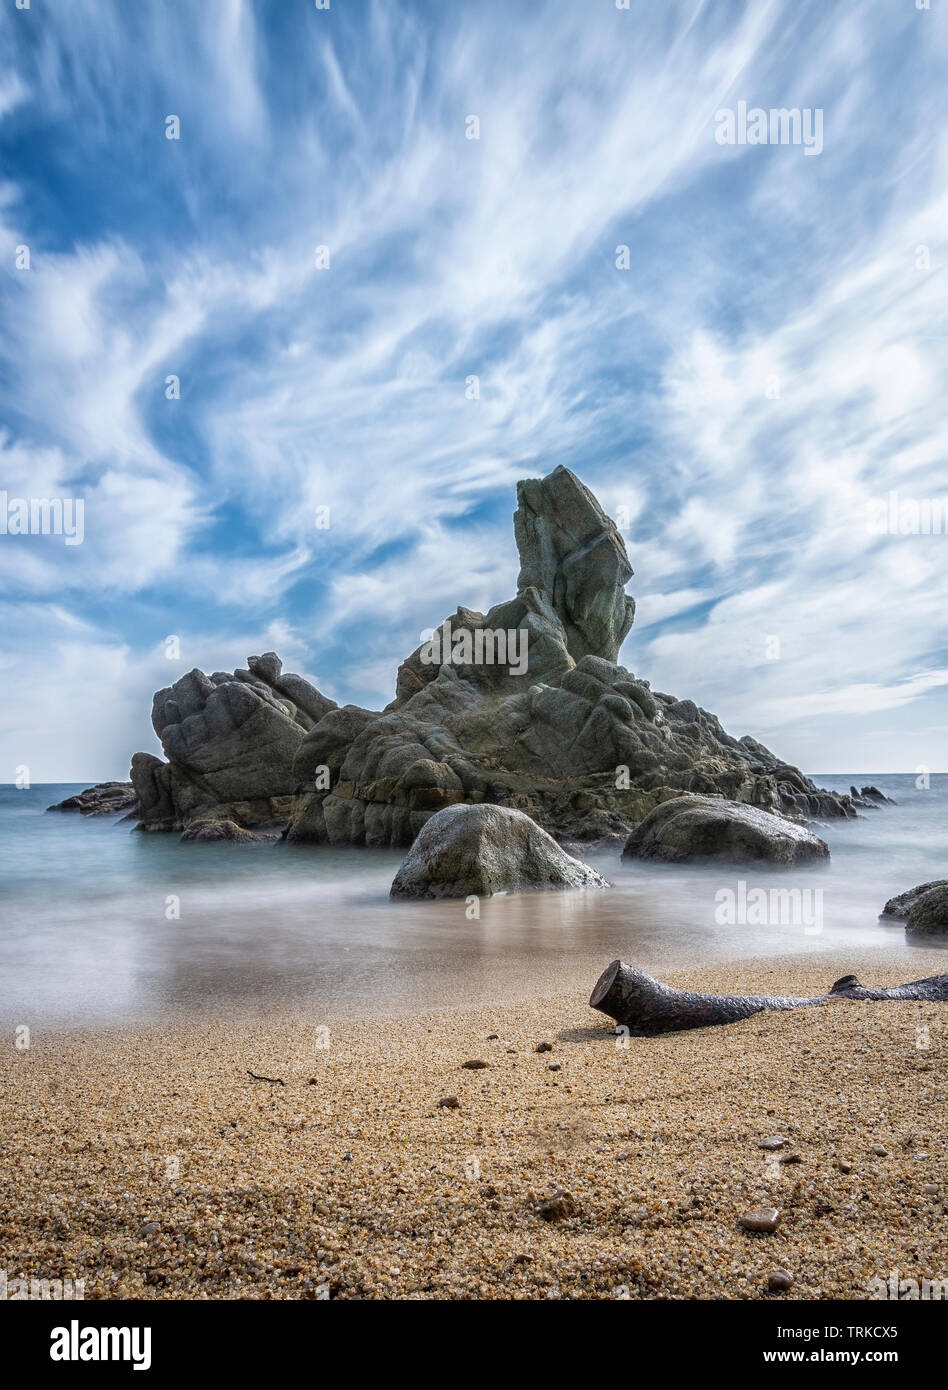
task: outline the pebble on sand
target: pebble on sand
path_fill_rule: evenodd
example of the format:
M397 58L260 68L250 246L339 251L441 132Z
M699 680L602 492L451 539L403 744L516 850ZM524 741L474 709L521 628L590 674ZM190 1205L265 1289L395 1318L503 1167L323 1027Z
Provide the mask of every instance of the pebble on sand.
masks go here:
M768 1207L752 1208L740 1216L740 1224L743 1229L756 1232L771 1233L776 1231L781 1215L779 1209Z
M539 1208L539 1213L543 1219L549 1222L556 1222L567 1218L575 1214L577 1209L575 1200L569 1192L563 1189L558 1189L551 1197L542 1203Z

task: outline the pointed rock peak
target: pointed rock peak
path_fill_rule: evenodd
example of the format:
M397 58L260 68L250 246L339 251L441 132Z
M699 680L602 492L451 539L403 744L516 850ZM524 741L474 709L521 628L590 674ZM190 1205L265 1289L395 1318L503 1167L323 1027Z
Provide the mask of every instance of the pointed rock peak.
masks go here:
M275 652L268 652L260 656L248 656L248 667L252 674L259 677L272 684L279 680L282 672L282 662Z
M634 600L623 591L633 572L623 540L614 522L604 512L593 494L570 470L561 465L545 478L518 482L518 506L513 522L521 563L518 591L534 587L548 598L566 629L569 653L575 662L589 654L614 662L634 617Z

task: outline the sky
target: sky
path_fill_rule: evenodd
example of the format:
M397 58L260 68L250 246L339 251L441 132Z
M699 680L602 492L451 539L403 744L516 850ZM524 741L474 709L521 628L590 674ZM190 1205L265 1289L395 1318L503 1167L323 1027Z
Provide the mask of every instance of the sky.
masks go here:
M512 529L517 480L570 466L621 521L638 613L619 660L656 689L692 699L809 772L948 771L948 533L913 519L921 502L948 503L946 447L948 141L943 116L948 4L917 1L695 0L416 3L294 0L5 0L0 15L0 491L13 498L83 499L84 537L0 533L0 781L91 781L126 776L131 753L160 750L150 725L151 694L190 669L228 670L269 649L335 699L380 708L393 697L396 666L458 604L483 611L515 593L518 564ZM821 111L822 144L722 143L722 110Z

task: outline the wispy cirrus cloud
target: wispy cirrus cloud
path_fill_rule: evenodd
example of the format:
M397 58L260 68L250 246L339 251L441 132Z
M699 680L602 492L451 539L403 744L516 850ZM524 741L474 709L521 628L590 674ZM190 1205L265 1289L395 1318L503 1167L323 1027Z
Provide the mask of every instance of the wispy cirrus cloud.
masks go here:
M928 763L944 762L944 566L938 537L871 536L865 503L894 485L917 496L938 495L945 442L945 142L936 124L946 29L937 15L873 4L839 13L814 3L677 3L641 12L541 4L515 16L501 3L462 8L370 3L329 10L227 0L213 6L73 2L0 17L0 140L7 180L0 190L0 396L5 422L0 487L85 497L87 540L65 559L52 538L10 538L0 548L6 590L44 615L18 631L8 666L5 766L38 739L63 680L109 677L81 721L100 720L99 769L69 759L67 736L38 776L116 774L147 733L147 700L136 739L127 694L167 680L163 636L184 633L189 663L213 669L245 642L277 642L339 697L380 704L391 693L396 659L458 603L484 608L510 595L517 570L510 523L515 480L567 463L625 520L640 612L623 659L659 687L690 696L811 767L870 756L854 725L879 710L914 711L912 739L893 734L889 766L918 757L918 727L931 729ZM717 145L714 113L737 102L825 108L825 151L816 159L793 148ZM15 269L15 247L27 244L32 269ZM181 140L164 138L170 114L181 119ZM329 247L330 268L316 268L315 247ZM629 247L629 270L616 268L617 246Z

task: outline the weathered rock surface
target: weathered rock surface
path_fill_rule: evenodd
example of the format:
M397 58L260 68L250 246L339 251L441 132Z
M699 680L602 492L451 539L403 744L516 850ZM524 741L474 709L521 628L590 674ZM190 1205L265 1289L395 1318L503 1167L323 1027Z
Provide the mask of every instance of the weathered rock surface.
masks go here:
M137 753L132 760L131 776L141 809L141 828L148 830L185 829L196 822L229 821L243 828L269 824L285 825L292 813L297 782L293 764L303 738L335 705L299 676L282 676L280 659L273 653L248 658L248 669L207 676L196 668L153 697L152 722L168 760L165 764L151 754Z
M687 795L667 801L652 811L630 835L622 856L679 862L685 860L722 859L733 862L765 861L774 865L789 866L829 857L829 849L825 842L802 825L774 812L719 797Z
M917 886L888 900L885 905L880 916L901 920L908 918L914 906L922 896L935 889L943 889L948 890L948 879L928 882Z
M65 799L61 802L48 807L47 811L77 811L83 815L92 816L113 815L132 812L138 806L138 797L131 782L123 782L112 781L96 785Z
M486 896L498 893L609 886L595 870L566 854L543 829L520 811L487 805L455 805L435 813L421 829L393 882L390 896L417 898L457 898L471 895Z
M493 804L521 810L552 834L579 842L624 836L657 805L684 792L712 793L800 818L856 815L852 798L823 791L752 738L736 739L695 703L651 690L649 683L615 662L634 615L634 602L624 591L632 572L622 537L590 492L564 467L545 478L519 483L515 528L521 564L517 595L482 614L461 607L398 668L394 699L382 712L334 705L299 677L284 676L274 653L248 660L248 670L208 677L195 670L155 697L153 720L169 762L138 753L131 769L145 828L182 828L196 819L229 818L246 827L291 819L286 836L293 841L407 847L433 813L455 804Z
M948 885L943 884L930 888L915 900L909 912L905 927L906 939L924 940L939 939L948 943Z
M221 819L209 819L192 823L180 836L182 842L203 842L226 841L242 843L273 840L275 836L245 829L231 820Z

